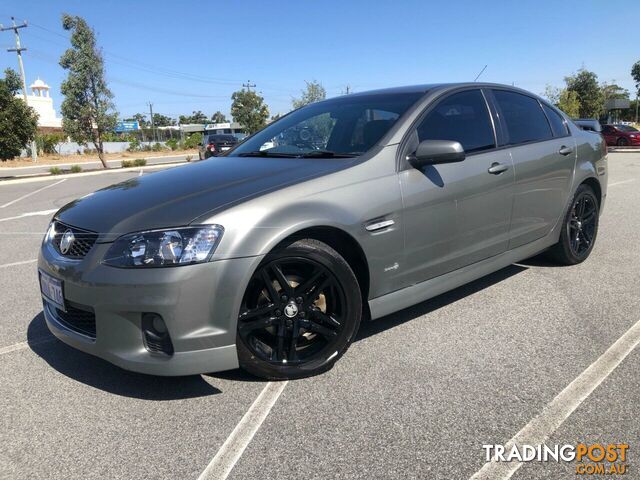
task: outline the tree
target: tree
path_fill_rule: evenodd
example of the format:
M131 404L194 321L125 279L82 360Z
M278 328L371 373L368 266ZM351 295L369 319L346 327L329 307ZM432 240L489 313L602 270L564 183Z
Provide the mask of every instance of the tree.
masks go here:
M209 119L202 111L193 111L191 116L186 116L183 115L179 116L179 124L203 124L208 123Z
M640 96L640 61L637 61L632 67L631 73L636 85L636 90L635 113L635 121L637 124L639 119L638 116L638 109L639 105L638 99Z
M580 102L578 96L576 92L565 88L561 90L557 101L556 106L565 113L572 118L578 118L580 115Z
M251 134L263 128L266 124L266 122L269 117L269 111L267 106L264 102L263 97L252 91L243 89L233 93L231 99L232 99L231 114L234 121L240 123L243 127L246 133Z
M28 106L23 99L15 96L22 87L21 81L15 71L8 68L5 72L5 78L0 80L0 160L5 161L20 155L22 149L26 147L35 137L36 133L38 116L34 109Z
M158 113L154 113L153 118L153 122L155 127L157 127L172 126L176 124L176 120L172 118Z
M574 75L565 78L568 90L576 92L580 104L579 111L580 118L598 118L600 114L604 111L604 101L602 93L597 81L597 76L595 73L582 68Z
M225 115L220 111L216 111L212 116L211 118L211 122L214 123L228 123L228 121Z
M319 101L326 99L326 91L322 84L315 80L309 82L305 81L306 85L306 89L301 91L301 98L292 100L292 105L294 109L300 108L306 105Z
M65 98L62 103L61 108L63 119L63 129L73 140L81 144L92 143L97 151L104 168L108 168L104 155L103 144L103 134L114 129L117 117L112 100L113 96L107 85L105 78L104 63L101 51L97 46L94 32L84 19L78 16L63 14L62 19L62 25L64 29L71 32L71 46L62 56L60 60L60 66L69 72L67 78L61 85L61 91Z
M123 119L126 121L137 121L141 129L142 128L148 126L148 123L146 119L146 115L141 113L137 113L129 118Z

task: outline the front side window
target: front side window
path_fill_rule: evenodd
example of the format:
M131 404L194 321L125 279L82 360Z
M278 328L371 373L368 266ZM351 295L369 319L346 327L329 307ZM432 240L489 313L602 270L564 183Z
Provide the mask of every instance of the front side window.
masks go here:
M548 121L538 101L531 97L510 91L500 90L494 90L493 93L500 111L501 117L506 126L509 145L546 140L553 138L552 131Z
M561 137L569 135L569 131L567 126L564 120L559 113L543 103L543 108L552 128L553 134L556 137Z
M471 90L451 95L442 101L432 110L428 113L417 129L419 141L428 140L449 140L458 141L463 147L466 153L470 153L490 149L495 147L494 133L488 109L484 98L480 90Z
M377 144L399 118L405 112L424 95L424 92L360 95L350 95L309 105L293 112L274 122L234 149L229 155L248 156L281 156L324 157L357 156L367 151Z

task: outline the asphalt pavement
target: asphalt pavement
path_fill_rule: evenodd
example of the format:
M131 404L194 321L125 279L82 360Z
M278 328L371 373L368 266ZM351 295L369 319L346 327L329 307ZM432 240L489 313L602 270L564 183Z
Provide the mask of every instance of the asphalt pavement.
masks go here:
M228 478L399 478L466 479L485 465L482 444L504 444L544 410L546 406L640 320L640 257L637 250L640 222L640 153L609 153L609 192L595 249L586 263L571 267L557 267L538 257L510 267L429 301L362 326L358 340L332 370L318 377L288 382L238 458ZM141 173L122 172L60 180L0 184L0 457L0 478L198 478L232 435L268 383L238 371L178 378L153 377L127 372L56 341L44 325L35 264L38 248L53 211L76 197ZM640 352L635 348L550 436L547 443L572 444L579 442L630 443L628 478L640 478L638 455L640 387ZM576 476L574 464L528 463L512 475L514 479L558 479Z

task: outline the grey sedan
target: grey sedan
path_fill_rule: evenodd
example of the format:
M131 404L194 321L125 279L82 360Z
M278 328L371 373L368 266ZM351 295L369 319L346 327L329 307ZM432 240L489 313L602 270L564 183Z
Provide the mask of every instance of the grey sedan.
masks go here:
M353 94L308 105L279 119L220 157L128 180L69 203L56 213L41 247L38 265L46 321L52 333L68 344L127 369L158 375L187 375L242 367L255 375L274 379L295 378L327 371L347 350L361 322L376 319L432 297L544 251L557 262L574 265L585 260L593 249L607 188L606 147L601 136L580 130L565 114L531 93L503 85L471 83L414 86Z

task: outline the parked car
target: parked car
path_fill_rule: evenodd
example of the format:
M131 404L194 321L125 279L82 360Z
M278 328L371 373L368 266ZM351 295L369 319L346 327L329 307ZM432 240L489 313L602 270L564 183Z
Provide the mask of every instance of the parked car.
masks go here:
M73 201L56 213L41 246L38 264L45 319L50 331L65 343L127 369L158 375L187 375L241 367L258 376L275 379L303 377L326 371L342 356L356 337L360 322L383 317L545 251L560 264L580 264L592 252L607 191L607 157L603 137L579 129L560 111L528 91L502 85L471 83L414 86L353 94L310 104L268 125L223 157L136 177Z
M598 133L602 133L602 127L598 120L592 119L573 119L574 123L584 130L591 131Z
M631 126L619 124L613 124L611 125L604 125L602 132L608 145L615 146L640 146L640 131Z
M215 134L205 135L204 140L199 149L199 157L201 161L210 157L219 155L229 150L237 144L239 140L233 135Z

